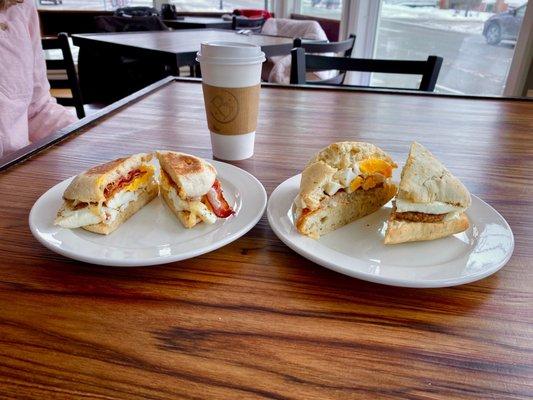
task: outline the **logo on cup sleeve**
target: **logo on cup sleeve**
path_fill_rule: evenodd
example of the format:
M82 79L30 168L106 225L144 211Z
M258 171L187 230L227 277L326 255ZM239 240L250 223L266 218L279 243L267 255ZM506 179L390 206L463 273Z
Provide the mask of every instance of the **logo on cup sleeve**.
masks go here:
M239 104L237 98L230 92L226 90L220 90L210 101L210 114L217 122L222 123L228 123L233 121L237 117L239 110Z

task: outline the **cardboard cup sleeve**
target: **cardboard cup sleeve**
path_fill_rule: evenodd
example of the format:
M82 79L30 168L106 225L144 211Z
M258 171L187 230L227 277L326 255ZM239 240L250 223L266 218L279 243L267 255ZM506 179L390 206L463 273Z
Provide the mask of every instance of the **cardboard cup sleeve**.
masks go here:
M216 133L223 135L238 135L250 133L256 131L259 103L260 83L254 86L235 88L217 87L203 83L203 90L207 121L210 131Z

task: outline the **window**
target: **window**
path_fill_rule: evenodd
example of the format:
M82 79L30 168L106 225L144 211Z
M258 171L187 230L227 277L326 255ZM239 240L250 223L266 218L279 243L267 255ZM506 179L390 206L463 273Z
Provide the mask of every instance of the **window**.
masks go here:
M119 7L132 6L153 6L153 0L36 0L37 7L40 9L79 10L112 10Z
M272 4L272 0L199 0L172 0L171 3L175 5L178 11L210 11L214 12L219 11L230 12L236 9L242 8L243 9L269 9Z
M36 0L39 9L57 9L102 10L112 10L119 7L132 6L154 6L154 0ZM237 8L268 9L273 0L178 0L168 0L177 6L178 10L189 11L231 11Z
M430 55L442 56L444 60L435 91L443 93L483 95L502 95L504 89L516 42L522 21L526 0L518 1L507 0L499 2L502 12L487 12L486 2L465 0L449 1L382 0L374 52L375 58L424 60ZM371 85L391 87L417 87L421 78L411 76L379 74L372 74ZM515 12L506 12L507 8L513 6L522 6Z
M305 15L313 16L323 18L339 20L341 19L342 7L342 0L301 0L296 3L296 12Z

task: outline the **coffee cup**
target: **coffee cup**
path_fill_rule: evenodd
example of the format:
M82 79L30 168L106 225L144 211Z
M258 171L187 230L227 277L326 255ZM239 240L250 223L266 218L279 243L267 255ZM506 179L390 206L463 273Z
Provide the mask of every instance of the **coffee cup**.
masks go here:
M197 56L202 71L202 84L207 121L211 136L212 149L214 157L224 160L241 160L253 156L259 106L259 99L261 79L261 67L265 57L259 46L247 43L229 42L209 42L201 44L201 49Z

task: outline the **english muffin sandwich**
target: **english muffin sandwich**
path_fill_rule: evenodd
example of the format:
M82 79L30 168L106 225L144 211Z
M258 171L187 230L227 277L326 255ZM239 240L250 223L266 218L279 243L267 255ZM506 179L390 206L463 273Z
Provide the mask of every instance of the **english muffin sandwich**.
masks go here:
M170 151L157 151L156 155L161 166L160 189L161 194L167 205L186 228L191 228L201 222L212 224L216 222L217 218L227 218L233 214L233 210L224 197L220 183L217 178L217 171L210 163L192 155Z
M89 231L106 235L112 232L145 205L158 195L158 185L154 177L154 167L150 162L153 155L141 153L109 162L92 168L75 177L63 194L64 203L58 212L54 224L67 228L82 228Z
M408 158L402 171L399 189L389 221L385 237L385 244L393 244L406 242L431 240L440 238L464 231L470 226L465 211L471 203L471 197L465 186L437 159L426 149L416 142L412 144Z
M388 154L379 148L369 143L357 142L341 142L331 144L312 158L302 173L299 195L295 199L293 210L295 225L299 232L313 238L317 238L366 215L373 213L385 204L395 195L397 188L391 181L392 172L397 166Z

